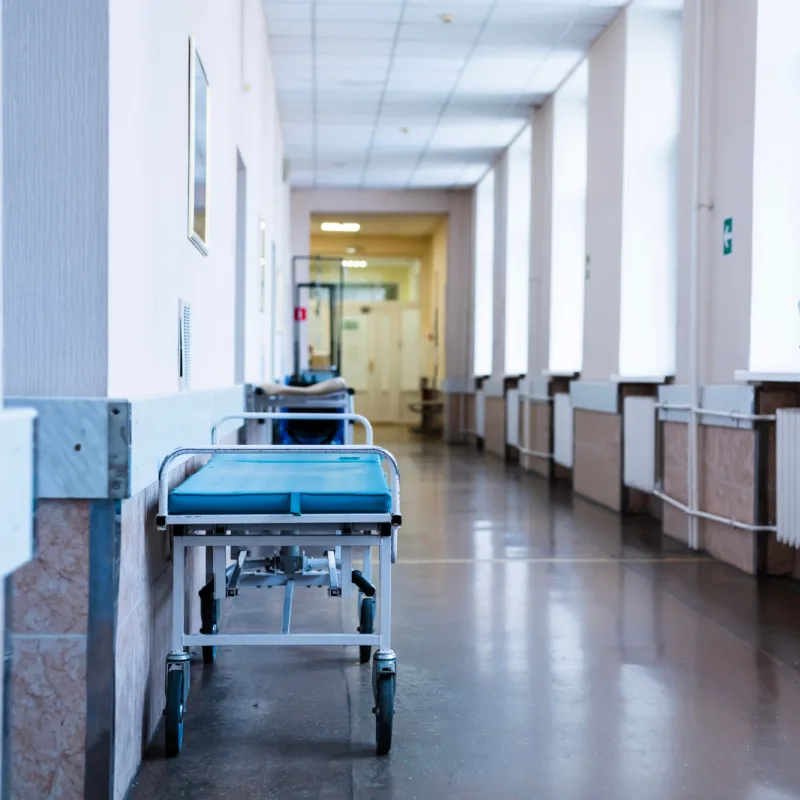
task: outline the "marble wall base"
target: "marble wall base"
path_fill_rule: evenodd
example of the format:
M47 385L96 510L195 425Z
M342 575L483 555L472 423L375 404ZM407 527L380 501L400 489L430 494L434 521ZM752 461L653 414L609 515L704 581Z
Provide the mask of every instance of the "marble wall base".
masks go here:
M154 484L134 497L122 502L119 604L117 632L114 797L123 798L141 762L143 753L161 720L164 702L165 658L171 647L172 621L172 558L169 532L157 530L155 521L158 501L158 485ZM205 548L191 548L186 551L186 631L199 632L201 623L198 593L205 581ZM201 459L195 459L172 471L171 484L180 483L201 465Z
M506 402L504 396L485 398L485 450L492 455L505 459L506 455Z
M12 580L10 618L12 653L12 681L7 702L11 702L10 785L13 800L73 799L83 797L85 765L86 707L86 670L89 572L88 567L89 528L89 502L77 500L41 500L37 515L39 555L15 572Z
M460 444L466 442L464 431L475 431L476 424L475 415L475 398L473 394L447 394L444 398L444 439L447 444Z
M579 494L605 507L618 512L622 511L622 415L575 409L574 414L575 425L573 479L574 490Z
M552 453L551 412L551 405L546 403L531 403L527 410L529 420L530 444L528 449L543 453ZM551 478L553 459L522 454L520 458L520 464L524 469L532 471L546 478ZM520 418L519 443L524 446L525 438L525 421L526 407L524 402L521 407Z
M750 524L755 524L755 498L756 435L754 430L706 426L700 426L698 439L699 485L699 504L703 511ZM756 574L758 561L757 555L758 538L756 534L708 520L700 520L699 525L702 546L713 556L750 574ZM663 424L664 460L664 488L666 493L684 504L688 503L687 458L688 426L682 423L669 422ZM688 542L688 516L677 508L664 504L662 528L666 534L683 542Z

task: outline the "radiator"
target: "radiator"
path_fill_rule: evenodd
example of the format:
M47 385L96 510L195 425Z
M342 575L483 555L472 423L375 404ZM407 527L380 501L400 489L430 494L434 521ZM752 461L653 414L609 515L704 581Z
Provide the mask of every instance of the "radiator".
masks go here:
M650 493L655 490L656 474L656 399L652 397L625 397L623 408L623 482L625 486Z
M573 410L568 393L556 393L554 397L554 461L561 466L572 468L574 460L574 429Z
M510 446L515 447L519 447L519 424L520 398L518 389L509 389L506 393L505 401L506 405L506 443Z
M776 486L777 536L778 540L794 547L800 547L800 409L785 409L777 411L776 430Z
M485 395L482 387L476 390L474 397L475 399L475 419L476 433L478 437L483 438L485 437Z

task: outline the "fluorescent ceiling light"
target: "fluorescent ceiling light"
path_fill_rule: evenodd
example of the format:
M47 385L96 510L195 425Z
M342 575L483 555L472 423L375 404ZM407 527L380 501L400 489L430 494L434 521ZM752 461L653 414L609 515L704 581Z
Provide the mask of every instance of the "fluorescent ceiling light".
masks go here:
M360 229L360 224L356 222L322 222L320 227L322 231L329 232L358 232Z
M346 268L365 268L368 266L368 262L365 260L342 260L342 266Z

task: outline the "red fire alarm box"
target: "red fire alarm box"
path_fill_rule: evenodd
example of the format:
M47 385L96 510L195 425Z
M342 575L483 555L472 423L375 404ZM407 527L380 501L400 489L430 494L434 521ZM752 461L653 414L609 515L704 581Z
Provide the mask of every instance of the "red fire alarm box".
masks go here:
M304 307L294 307L294 320L299 322L306 321L307 317L307 309Z

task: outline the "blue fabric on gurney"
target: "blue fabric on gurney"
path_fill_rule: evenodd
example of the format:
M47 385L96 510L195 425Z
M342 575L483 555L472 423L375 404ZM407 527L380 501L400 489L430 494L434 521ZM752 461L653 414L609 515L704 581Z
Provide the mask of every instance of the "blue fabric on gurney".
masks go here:
M169 494L169 514L239 515L248 514L385 514L391 511L391 496L378 454L371 454L283 453L220 454Z

